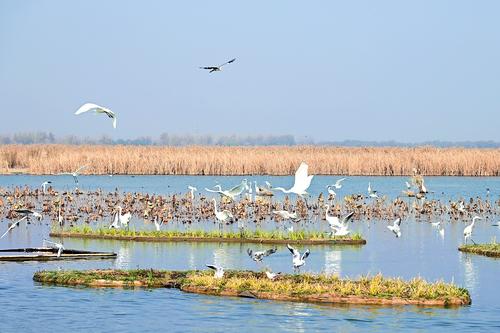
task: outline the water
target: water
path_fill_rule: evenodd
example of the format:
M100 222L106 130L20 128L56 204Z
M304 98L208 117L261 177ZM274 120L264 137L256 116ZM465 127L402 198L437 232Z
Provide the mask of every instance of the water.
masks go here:
M448 331L491 332L500 330L500 290L497 286L500 260L457 252L457 248L462 241L462 232L467 222L446 222L444 239L429 223L407 220L402 226L403 238L397 239L386 227L387 221L354 222L353 230L360 230L368 242L366 246L310 246L311 254L303 271L335 273L345 277L382 273L387 276L399 276L408 279L418 276L431 280L441 279L454 282L469 289L472 299L472 306L454 308L355 306L319 305L197 295L167 289L145 290L87 289L45 286L32 282L32 276L35 271L45 269L133 268L200 269L209 262L236 269L258 269L246 254L246 248L265 248L254 244L181 243L149 243L96 240L64 239L65 247L71 248L113 251L118 253L118 259L97 261L0 263L0 297L2 301L0 332L38 332L69 331L86 332L231 331L237 328L243 332L260 330L282 332L313 331L371 332L378 331ZM187 184L196 185L200 191L205 186L213 186L218 181L224 188L238 183L243 177L135 177L125 176L103 177L89 176L80 178L80 188L91 190L100 187L106 190L135 191L154 193L172 193L185 192ZM490 188L490 200L499 200L500 178L460 178L428 177L426 183L436 199L446 200L479 196L486 199L486 188ZM404 177L350 177L338 194L365 193L368 181L381 193L393 199L404 187ZM1 241L0 247L39 246L48 232L48 226L43 224L17 228ZM291 272L291 257L285 246L279 246L276 254L266 258L265 262L275 271ZM500 237L500 228L492 227L491 222L500 219L494 216L479 223L474 231L474 239L478 242L486 242L496 236ZM0 187L23 185L37 186L48 177L28 176L1 176ZM266 178L274 185L287 187L292 181L292 177L247 177L262 184ZM333 183L334 177L316 177L309 192L314 195L325 189L326 183ZM61 189L73 187L71 178L53 177L55 188ZM5 219L0 225L0 232L6 228Z

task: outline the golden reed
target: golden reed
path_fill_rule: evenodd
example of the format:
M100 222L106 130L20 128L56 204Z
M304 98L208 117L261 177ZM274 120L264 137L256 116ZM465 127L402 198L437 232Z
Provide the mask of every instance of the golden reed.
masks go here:
M500 149L437 148L433 147L405 148L365 148L308 146L280 147L228 147L206 146L173 147L151 146L96 146L50 145L1 145L0 150L0 173L21 172L31 174L52 174L72 171L84 165L89 167L81 173L86 174L199 175L250 175L254 174L285 175L292 175L302 160L309 164L311 174L337 175L378 175L382 176L411 175L415 167L424 175L473 176L500 176Z

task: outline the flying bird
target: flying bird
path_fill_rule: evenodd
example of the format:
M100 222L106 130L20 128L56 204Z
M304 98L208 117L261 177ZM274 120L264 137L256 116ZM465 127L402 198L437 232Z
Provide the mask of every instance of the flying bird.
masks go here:
M329 186L334 187L337 189L341 189L343 185L340 183L346 179L347 178L340 178L342 179L338 179L335 183L335 184Z
M326 219L329 224L331 231L331 235L334 236L345 236L347 235L351 232L348 228L348 223L352 218L354 214L354 212L349 213L340 220L337 216L332 216L328 215L329 205L325 205L326 210L325 215L326 215Z
M286 194L289 193L294 193L299 196L304 197L302 196L308 195L307 190L309 187L314 176L312 175L308 175L308 165L304 162L302 162L297 170L295 174L295 179L294 184L291 188L287 190L281 187L276 187L272 189L281 191Z
M76 185L80 184L79 183L78 180L78 176L80 176L80 172L86 168L88 167L86 166L82 166L73 172L69 172L59 173L56 175L71 175L73 178Z
M294 269L294 272L300 271L300 266L301 268L304 264L305 266L305 259L309 256L310 252L309 248L301 255L299 251L288 244L287 243L287 247L290 251L292 255L292 261Z
M42 220L43 216L39 213L35 211L28 209L14 209L15 212L19 214L24 215L29 221L29 217L31 216L39 220L39 221Z
M7 233L17 226L20 222L28 218L26 217L28 216L24 216L24 217L15 222L11 225L9 227L4 234L3 233L1 237L0 235L0 239L2 239L6 234L7 236Z
M281 272L275 273L271 272L266 270L265 272L266 276L269 280L274 280L281 275Z
M109 109L92 103L87 103L83 105L75 112L75 115L77 115L88 112L93 112L96 114L104 114L111 118L113 122L113 128L116 128L116 123L117 119L115 113Z
M232 63L237 59L235 58L232 59L218 66L212 66L198 67L201 69L209 70L209 73L218 72L216 71L221 71L223 66L227 65L228 64Z
M397 238L401 237L400 225L401 223L401 218L397 218L393 223L393 225L388 225L387 228L393 232Z
M220 185L216 185L213 187L217 190L213 190L206 188L205 189L206 191L214 193L218 193L222 196L223 196L227 197L233 201L235 200L235 198L248 188L248 183L247 179L243 179L241 183L228 190L222 190L221 186Z
M249 247L247 250L247 253L252 259L253 260L258 263L263 261L261 260L265 259L263 258L275 253L276 253L277 249L278 248L274 248L264 251L252 251Z
M222 266L210 265L206 264L208 265L205 266L215 271L214 276L214 278L219 279L223 278L224 274L224 270Z

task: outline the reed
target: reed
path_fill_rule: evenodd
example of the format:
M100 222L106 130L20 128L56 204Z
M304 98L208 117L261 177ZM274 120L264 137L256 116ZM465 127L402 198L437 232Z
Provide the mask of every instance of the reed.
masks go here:
M6 174L14 172L33 174L52 174L74 170L83 165L89 166L83 174L126 174L149 175L249 175L256 174L279 175L293 175L301 161L306 161L310 167L310 173L328 175L373 175L388 176L411 175L415 167L422 175L465 176L500 176L500 149L450 148L421 147L417 148L367 148L308 146L280 147L226 147L200 146L178 147L146 146L93 146L53 145L2 145L0 149L0 173Z

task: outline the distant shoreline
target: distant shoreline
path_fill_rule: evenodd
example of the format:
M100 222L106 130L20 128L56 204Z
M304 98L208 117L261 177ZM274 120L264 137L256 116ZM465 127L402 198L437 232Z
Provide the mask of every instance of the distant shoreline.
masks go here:
M500 176L500 148L377 147L273 146L247 147L196 146L178 147L156 146L88 145L77 146L72 145L46 144L48 145L0 145L0 174L5 175L21 174L32 175L52 175L63 172L71 172L82 166L88 166L82 171L82 175L192 175L222 176L267 175L293 175L302 160L309 165L309 173L315 175L350 176L410 176L416 170L424 176Z

